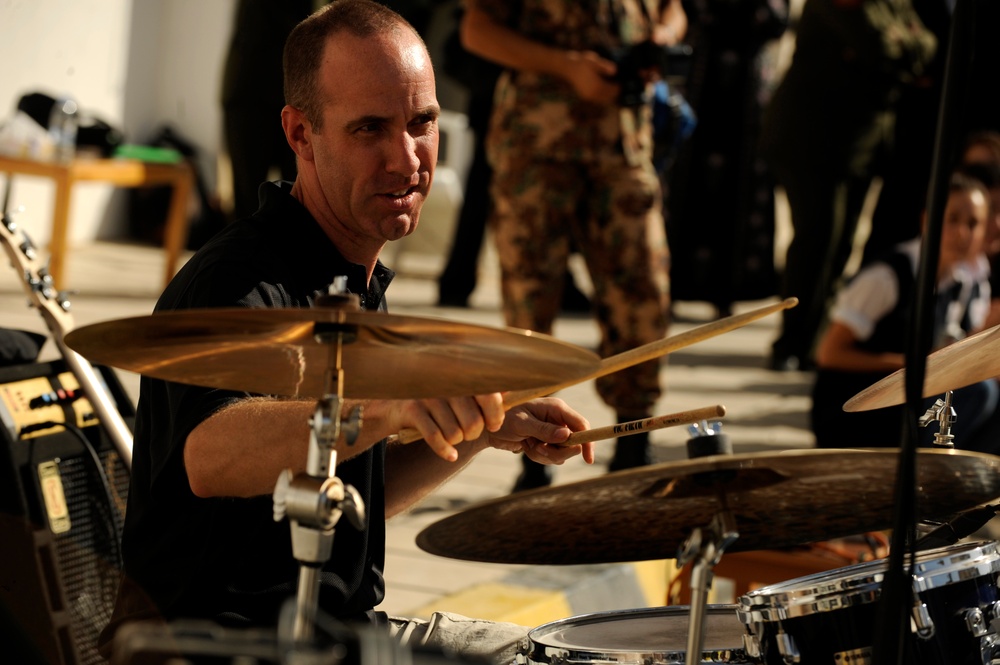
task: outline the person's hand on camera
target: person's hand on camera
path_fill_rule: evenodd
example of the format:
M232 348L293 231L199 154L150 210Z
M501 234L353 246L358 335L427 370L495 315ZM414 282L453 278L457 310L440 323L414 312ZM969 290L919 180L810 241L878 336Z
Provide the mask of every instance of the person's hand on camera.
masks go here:
M616 102L620 93L620 87L614 79L617 69L615 63L593 51L567 51L566 79L580 98L585 101L602 105L609 105Z

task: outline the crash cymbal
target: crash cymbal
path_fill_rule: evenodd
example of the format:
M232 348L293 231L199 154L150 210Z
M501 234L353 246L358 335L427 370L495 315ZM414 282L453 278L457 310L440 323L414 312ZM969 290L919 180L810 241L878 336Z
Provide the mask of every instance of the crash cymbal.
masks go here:
M72 331L66 338L67 345L91 361L171 381L265 394L319 398L325 394L325 375L336 353L335 330L349 331L342 351L343 397L389 399L460 396L543 386L595 372L600 359L592 352L542 334L510 328L494 328L436 319L327 308L295 309L208 309L173 311L88 325Z
M934 352L927 357L923 397L938 395L990 378L1000 376L1000 325L968 337ZM882 379L845 402L844 410L849 412L864 411L905 403L905 374L902 369Z
M729 508L740 536L726 552L781 548L892 527L898 449L791 451L767 455L747 454L713 456L619 472L570 484L522 492L474 506L429 526L417 535L416 544L429 553L456 559L498 563L570 565L673 558L694 528L706 527L725 504ZM920 450L917 456L918 520L954 514L1000 496L1000 457L954 450Z

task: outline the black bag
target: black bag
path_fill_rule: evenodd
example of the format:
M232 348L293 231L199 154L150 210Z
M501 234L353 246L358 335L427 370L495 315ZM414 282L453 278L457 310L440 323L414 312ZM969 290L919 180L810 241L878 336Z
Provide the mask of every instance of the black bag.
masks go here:
M186 249L197 250L225 225L225 215L209 197L203 176L198 165L198 151L192 143L178 135L170 126L164 126L147 145L177 150L189 164L194 176L197 210L191 215ZM169 185L129 189L129 231L132 238L161 246L173 189Z

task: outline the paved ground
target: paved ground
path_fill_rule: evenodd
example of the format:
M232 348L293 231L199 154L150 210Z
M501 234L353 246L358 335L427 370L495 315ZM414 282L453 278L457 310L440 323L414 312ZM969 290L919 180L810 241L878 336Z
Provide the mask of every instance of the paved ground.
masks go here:
M493 451L480 456L469 467L408 514L392 519L388 526L387 597L381 608L395 614L421 615L442 607L471 615L518 620L528 626L586 611L662 604L661 590L669 566L663 562L627 566L537 567L465 562L434 556L420 550L413 541L421 529L473 503L506 495L520 467L517 456ZM811 447L811 437L806 428L810 374L777 373L764 369L765 358L779 318L775 315L675 352L662 361L662 382L666 389L656 416L719 404L728 410L723 422L737 452L762 452ZM71 297L73 320L77 327L104 320L148 314L161 287L163 253L155 248L112 243L96 243L74 249L69 256L66 286L78 292ZM392 313L437 317L495 326L501 325L494 259L488 252L482 263L480 284L469 309L435 308L438 259L405 251L391 253L401 273L388 293ZM0 326L47 332L39 314L27 306L16 272L0 269ZM588 417L593 427L613 424L613 413L599 400L590 381L565 390L559 395ZM592 349L597 339L597 328L588 316L561 317L553 334L559 338ZM603 474L612 444L598 443L598 463L590 468L575 459L556 471L556 484L580 481ZM683 459L686 428L670 428L652 432L657 462ZM677 303L672 335L711 321L715 313L703 303ZM119 371L124 386L134 400L137 395L137 376ZM57 357L58 350L49 342L43 351L43 361ZM551 538L551 533L524 533L525 540ZM770 303L740 303L737 313ZM559 592L557 602L551 603L553 589ZM511 586L521 588L517 595L510 595Z

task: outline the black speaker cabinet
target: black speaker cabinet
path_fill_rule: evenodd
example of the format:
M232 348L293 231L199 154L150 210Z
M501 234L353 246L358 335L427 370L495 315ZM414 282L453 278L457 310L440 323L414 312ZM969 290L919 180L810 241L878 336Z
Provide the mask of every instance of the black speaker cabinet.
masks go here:
M97 636L111 616L120 570L120 532L125 510L129 482L128 471L72 375L62 361L0 368L0 555L0 645L9 662L63 665L96 665L104 662L95 649ZM134 420L134 409L112 370L98 366L98 372L130 428Z

